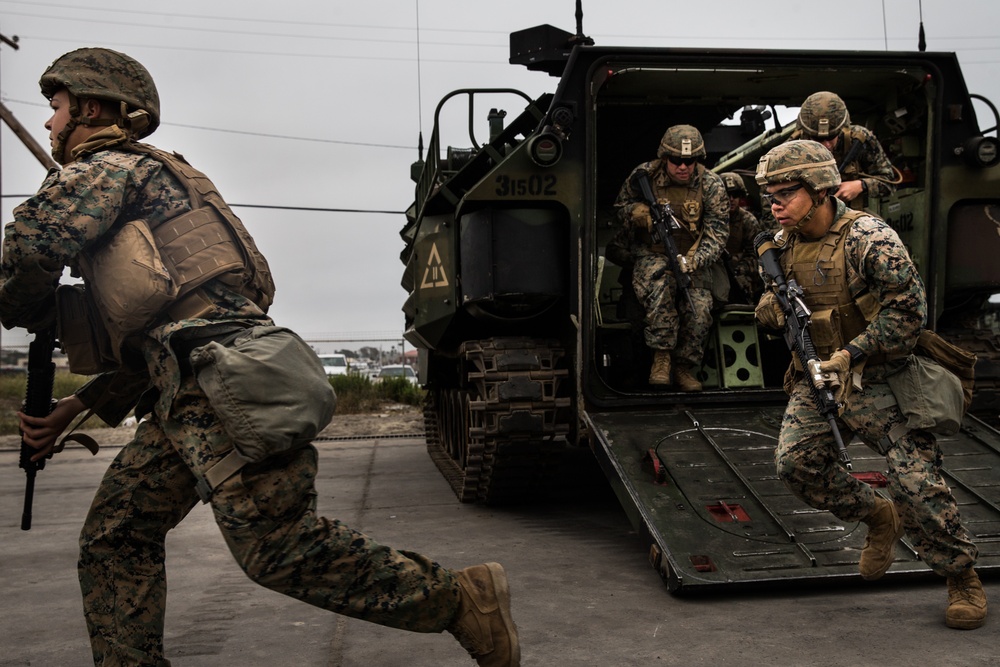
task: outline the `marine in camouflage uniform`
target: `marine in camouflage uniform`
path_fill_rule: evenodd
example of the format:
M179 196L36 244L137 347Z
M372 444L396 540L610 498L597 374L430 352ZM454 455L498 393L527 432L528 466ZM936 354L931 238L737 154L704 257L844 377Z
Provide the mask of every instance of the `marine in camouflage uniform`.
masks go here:
M798 128L791 134L791 140L812 140L820 143L830 151L838 167L844 166L841 172L841 182L834 194L854 209L860 210L868 207L871 199L885 197L893 192L901 177L892 164L874 133L865 127L851 124L849 112L843 100L833 92L821 91L811 95L804 100L797 119ZM767 206L763 206L761 220L766 228L776 226ZM853 159L845 164L845 160L856 143L861 144Z
M166 599L165 538L200 499L195 487L234 447L187 363L193 341L221 329L272 324L266 313L267 299L255 299L219 278L200 286L207 306L197 318L174 320L164 314L120 355L125 360L118 370L97 376L74 395L60 400L49 418L20 417L26 440L44 457L71 420L88 407L109 424L115 425L133 408L144 420L108 469L95 496L80 537L79 576L95 665L165 665L163 634ZM420 632L451 631L482 665L519 665L518 637L509 613L509 594L503 569L495 562L453 572L417 553L391 549L337 521L316 514L317 450L308 446L247 465L214 488L209 497L216 521L239 566L257 583L322 608L391 627ZM78 268L81 258L114 235L125 221L145 220L151 227L192 208L185 184L134 141L154 131L159 121L159 100L147 70L128 56L104 49L80 49L58 58L42 77L41 86L55 113L45 126L51 131L54 157L66 166L50 171L36 195L18 207L5 233L0 284L0 319L5 327L23 326L33 332L51 326L53 294L65 266Z
M763 227L756 217L742 205L748 193L741 176L734 172L726 172L719 175L725 185L729 200L729 234L725 249L728 256L728 262L734 278L748 303L755 304L763 289L753 240Z
M844 167L841 173L842 183L835 194L853 208L861 209L867 206L870 198L887 196L894 191L898 175L874 133L863 126L851 124L849 113L843 100L835 93L823 91L808 96L800 108L798 119L799 130L792 137L817 141L830 150L838 166ZM860 149L853 160L843 165L855 142L860 143Z
M615 203L619 219L629 230L629 249L634 259L633 288L645 311L645 342L654 355L650 384L669 385L672 368L679 389L698 392L702 387L694 375L701 366L705 343L712 324L711 310L713 305L711 267L719 260L728 237L728 199L722 180L699 162L706 154L702 137L696 128L688 125L677 125L668 129L662 138L656 159L637 166L622 186ZM693 306L682 296L677 294L678 287L663 246L652 242L650 211L633 179L639 170L648 173L653 195L660 202L669 202L682 229L672 232L679 251L685 255L685 266L692 280L689 292Z
M909 255L895 231L878 218L847 208L843 202L829 195L841 182L831 153L816 142L798 140L772 149L759 163L757 177L782 228L774 240L782 250L781 265L787 276L794 276L805 292L804 301L812 312L811 328L821 362L820 370L837 378L838 398L845 404L839 420L871 448L886 457L890 502L841 467L828 421L816 411L809 377L794 363L785 379L790 398L783 419L775 455L778 475L793 493L812 507L829 511L843 521L863 521L870 527L859 565L863 578L879 579L893 562L897 539L905 531L924 563L949 580L949 599L945 622L952 627L969 629L981 626L986 614L986 598L973 567L979 554L960 518L957 503L941 473L942 455L934 434L924 430L892 429L906 422L886 381L890 361L908 356L928 315L923 284ZM765 292L757 308L757 318L766 328L782 328L785 321L772 291ZM853 374L860 372L860 389L851 393Z

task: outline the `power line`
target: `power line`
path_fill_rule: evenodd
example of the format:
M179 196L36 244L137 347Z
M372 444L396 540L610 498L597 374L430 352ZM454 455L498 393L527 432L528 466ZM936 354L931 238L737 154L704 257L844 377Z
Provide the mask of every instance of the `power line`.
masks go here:
M128 43L102 39L102 43L127 48L156 49L174 51L212 53L235 55L244 55L262 57L284 57L371 61L402 62L413 62L411 57L391 57L305 53L278 52L272 51L228 49L218 49L199 47L165 46L148 43ZM424 58L424 62L496 65L511 66L504 60L476 60L449 58L428 59ZM22 34L19 35L23 39L64 43L69 41L65 38L56 38L48 36Z
M210 127L177 123L163 123L163 125L167 125L207 131L219 132L264 137L300 141L346 145L400 149L404 149L410 151L414 151L416 147L411 146L380 144L376 143L314 138L275 134Z
M47 7L101 12L102 14L113 13L139 14L145 16L157 16L177 18L192 18L200 20L220 20L230 22L241 22L273 24L296 25L315 27L328 27L358 29L394 30L411 31L415 29L408 26L395 26L356 24L348 24L307 21L293 21L281 19L259 19L240 16L217 16L168 12L160 12L145 10L129 10L118 7L114 8L96 8L77 5L38 2L34 0L0 0L1 3L27 5L34 7ZM466 34L493 34L506 36L508 33L504 31L482 30L463 28L431 28L423 27L424 31L445 32L456 32Z
M33 8L42 7L98 12L105 14L111 13L218 21L337 28L407 31L416 31L415 27L304 21L294 21L282 19L260 19L241 16L226 16L191 14L99 7L84 7L77 5L38 2L34 0L0 0L0 4L28 5ZM382 40L273 33L262 33L203 28L142 24L123 24L111 22L111 24L143 27L215 32L263 36L356 41L365 41L412 44L412 41ZM673 41L710 40L717 42L746 41L747 36L694 35L690 34L680 35L658 34L652 35L622 34L608 33L600 36L605 39L650 40L656 42ZM424 25L418 29L425 32L448 32L508 36L508 31L487 30L463 28L435 28ZM885 35L868 37L852 35L848 38L835 36L821 37L810 37L810 41L840 42L849 39L853 41L882 41L886 39ZM935 40L965 41L971 39L996 40L994 35L958 35L954 36L937 36ZM425 41L424 44L459 46L481 46L507 48L508 44L438 43ZM771 43L778 41L798 41L801 37L769 35L753 41L764 41ZM8 11L4 14L47 19L60 19L54 16L12 12ZM105 18L95 19L74 18L65 20L94 22L110 24ZM892 41L910 40L910 37L892 37Z
M349 24L332 22L298 21L275 18L254 18L243 16L190 14L173 12L142 10L131 10L120 7L90 7L73 4L40 2L36 0L0 0L0 4L26 5L32 8L42 7L97 12L104 14L137 14L143 16L156 16L170 18L186 18L200 20L213 20L259 24L358 29L386 30L411 32L417 29L413 26L398 26L367 24ZM745 36L735 37L727 37L715 35L666 35L662 33L653 35L619 34L603 34L601 38L664 40L691 39L711 39L717 41L745 40ZM497 35L505 38L509 35L509 31L462 28L436 28L421 24L420 32L452 32L466 34L476 34ZM960 35L956 36L936 36L939 40L997 39L994 35L979 36ZM769 43L777 40L793 40L801 38L768 34L760 39ZM810 41L838 41L844 38L828 37L810 37ZM882 41L884 36L862 37L853 36L850 38L871 41ZM55 18L52 16L43 16L43 18ZM910 38L890 38L896 40Z
M405 215L405 211L398 211L367 209L326 208L322 207L311 207L268 205L246 204L229 203L229 207L242 208L253 208L283 210L311 211L318 212L357 213Z
M405 211L370 209L360 209L325 207L312 207L258 204L248 204L234 203L226 202L231 208L246 208L316 212L350 213L377 214L404 215ZM35 196L32 194L1 194L0 198L5 199L11 198L25 200Z
M222 128L170 122L162 122L160 126L173 126L199 130L271 138L320 143L399 149L414 151L416 147L412 146L383 144L370 142L361 142L286 135ZM23 105L48 108L49 105L4 97L5 101Z
M52 20L58 20L118 26L193 32L204 32L220 34L253 36L260 37L306 39L333 41L364 42L413 45L414 41L369 38L343 37L324 35L290 34L285 33L245 31L205 27L179 26L161 24L137 23L114 21L110 21L105 18L92 19L82 18L67 18L12 11L6 11L5 15ZM464 46L498 48L507 48L508 44L496 44L437 42L423 42L427 44L446 46Z

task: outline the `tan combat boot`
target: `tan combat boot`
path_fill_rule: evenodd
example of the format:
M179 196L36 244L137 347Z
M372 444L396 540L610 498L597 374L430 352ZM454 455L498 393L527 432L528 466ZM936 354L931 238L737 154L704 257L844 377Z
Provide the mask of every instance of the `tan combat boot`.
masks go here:
M883 576L894 560L896 543L903 533L903 525L893 503L877 495L875 509L863 520L869 527L868 532L859 562L859 570L864 580L876 580Z
M972 630L978 628L983 625L987 612L987 603L984 591L978 575L973 568L969 567L960 575L948 578L948 607L946 611L946 625L951 628Z
M695 392L702 391L702 384L694 375L688 367L678 366L675 371L676 382L681 390L687 392Z
M671 358L669 350L653 350L654 357L648 381L650 385L671 385Z
M520 651L517 630L510 613L510 594L506 575L502 566L497 563L488 563L465 568L459 572L458 580L460 591L459 607L448 629L481 667L520 667Z

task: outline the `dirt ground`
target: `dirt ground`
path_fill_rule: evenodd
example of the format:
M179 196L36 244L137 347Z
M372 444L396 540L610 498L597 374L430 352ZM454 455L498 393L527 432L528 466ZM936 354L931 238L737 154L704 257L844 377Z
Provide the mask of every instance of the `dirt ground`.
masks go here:
M320 438L343 438L365 436L408 435L423 433L423 417L421 408L399 404L391 404L384 407L381 412L362 414L336 415L330 425L321 432ZM134 425L124 424L116 428L81 429L81 432L90 435L101 445L122 445L128 442L136 430ZM0 436L0 449L13 449L20 447L20 437L16 435Z

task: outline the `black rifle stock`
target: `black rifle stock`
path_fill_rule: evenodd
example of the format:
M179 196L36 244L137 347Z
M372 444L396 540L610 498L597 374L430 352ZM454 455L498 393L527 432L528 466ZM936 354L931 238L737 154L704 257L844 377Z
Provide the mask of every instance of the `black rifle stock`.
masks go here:
M690 275L684 271L682 265L686 260L681 254L670 230L680 228L668 203L660 203L654 196L647 171L638 170L633 177L633 184L639 188L643 198L649 207L653 223L653 231L655 239L664 245L668 261L678 287L678 294L682 292L693 312L695 306L689 291L692 283Z
M55 338L52 330L45 330L37 332L29 347L25 404L22 412L29 416L42 417L46 416L51 412L55 365L52 361L52 356L55 345ZM21 530L29 530L31 526L34 488L36 473L45 467L45 457L31 462L31 457L39 451L24 442L22 434L20 450L19 467L25 470L26 482L21 526Z
M836 423L839 407L837 400L829 387L821 389L817 386L819 373L818 368L820 361L809 331L809 320L811 313L803 300L804 292L793 278L786 278L779 262L780 249L773 243L774 233L764 231L758 234L754 241L760 265L775 284L774 292L785 317L784 339L790 351L797 356L805 372L810 376L808 383L818 411L828 422L836 443L839 459L846 469L852 470L851 459Z

